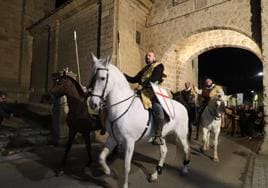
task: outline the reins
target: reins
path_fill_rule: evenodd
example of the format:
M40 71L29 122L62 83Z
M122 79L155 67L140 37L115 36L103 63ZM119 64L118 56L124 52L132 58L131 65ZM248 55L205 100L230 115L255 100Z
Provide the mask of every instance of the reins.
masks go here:
M132 96L128 98L123 101L120 102L120 103L116 103L116 104L110 106L114 106L123 102L128 100L132 97L133 98L130 104L126 110L119 116L113 120L109 122L111 123L111 129L112 135L116 142L119 143L117 139L116 138L115 134L114 133L114 123L117 121L127 113L132 105L137 95L136 94L132 95Z
M126 101L135 96L137 96L137 95L135 92L133 95L123 100L111 105L107 106L103 106L102 109L109 108L110 108L117 105L122 103Z

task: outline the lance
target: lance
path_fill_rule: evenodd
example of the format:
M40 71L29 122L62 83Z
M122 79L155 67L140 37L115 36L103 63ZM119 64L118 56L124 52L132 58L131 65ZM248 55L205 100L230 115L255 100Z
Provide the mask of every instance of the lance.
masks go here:
M80 71L79 60L78 50L77 43L77 39L76 30L74 30L74 38L75 44L76 58L77 67L77 71L78 81L80 85L81 83Z

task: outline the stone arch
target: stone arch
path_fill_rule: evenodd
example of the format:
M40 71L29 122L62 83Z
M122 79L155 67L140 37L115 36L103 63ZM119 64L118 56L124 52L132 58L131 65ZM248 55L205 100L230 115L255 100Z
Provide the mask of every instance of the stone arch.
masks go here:
M196 57L206 51L217 48L226 47L231 47L244 49L251 52L257 56L262 62L262 53L260 47L249 37L244 34L237 31L226 29L214 29L210 30L201 32L191 35L182 41L173 44L169 49L164 55L161 61L164 62L167 68L167 72L171 75L167 78L167 82L166 86L172 90L176 90L180 89L185 81L185 77L186 78L191 81L195 81L193 76L190 78L191 73L190 62Z

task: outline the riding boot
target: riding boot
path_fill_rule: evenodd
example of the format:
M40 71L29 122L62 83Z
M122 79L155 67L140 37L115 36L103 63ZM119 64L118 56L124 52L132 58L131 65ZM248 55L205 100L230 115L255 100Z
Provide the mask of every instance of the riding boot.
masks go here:
M163 142L162 135L162 131L165 121L162 119L158 119L158 117L154 123L155 131L155 137L153 139L152 144L155 145L161 145L165 144Z

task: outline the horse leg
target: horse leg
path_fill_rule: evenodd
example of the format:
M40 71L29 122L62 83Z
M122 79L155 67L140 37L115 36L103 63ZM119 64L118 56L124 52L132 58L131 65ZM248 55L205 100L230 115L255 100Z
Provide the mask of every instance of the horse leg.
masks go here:
M196 127L196 135L195 140L198 140L199 138L199 130L200 126L199 122L197 122Z
M207 140L206 145L207 150L209 150L210 144L210 131L207 132L207 137L206 142Z
M117 142L110 136L109 136L104 148L100 154L99 157L99 162L103 169L105 174L110 175L111 171L108 165L107 164L106 159L108 155L112 150L113 152L113 150L117 144Z
M188 136L188 141L191 142L192 129L192 125L191 121L189 121L188 126L189 131Z
M127 141L126 145L125 146L125 174L123 188L128 188L128 178L131 167L131 162L134 151L135 142L133 141Z
M216 130L214 134L215 134L214 141L214 152L213 159L215 162L219 162L218 153L217 148L218 150L218 139L220 131L218 130Z
M189 170L190 156L188 140L187 139L187 135L183 136L184 137L180 136L182 137L178 136L181 135L176 131L177 136L179 139L183 147L184 155L183 162L183 166L182 173L183 175L187 174ZM179 144L180 143L176 142L176 152L178 155L179 151L178 153L179 148Z
M166 155L168 150L167 148L165 139L163 139L163 145L160 145L160 159L158 164L154 173L150 175L149 180L151 182L156 181L159 174L160 175L162 174L162 170L166 157Z
M207 146L207 140L208 136L207 138L208 133L208 129L207 128L203 128L203 146L202 150L205 151L208 149Z
M69 131L68 139L65 151L60 167L56 172L57 177L58 176L64 173L64 169L66 164L67 158L67 157L72 146L72 144L76 134L78 133L70 128Z
M91 146L90 133L89 134L87 133L83 133L82 135L85 141L87 151L88 155L88 162L86 166L89 167L92 162L91 150Z

